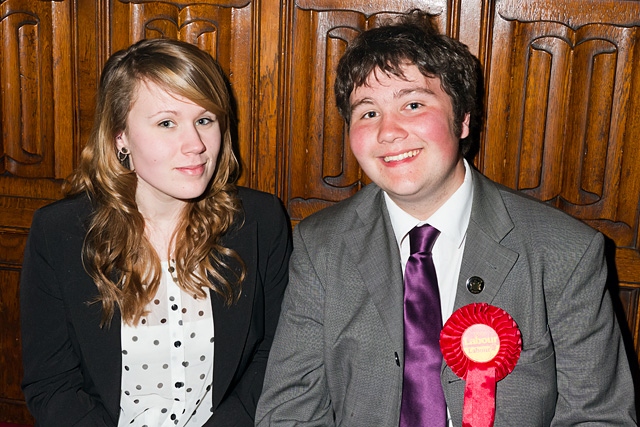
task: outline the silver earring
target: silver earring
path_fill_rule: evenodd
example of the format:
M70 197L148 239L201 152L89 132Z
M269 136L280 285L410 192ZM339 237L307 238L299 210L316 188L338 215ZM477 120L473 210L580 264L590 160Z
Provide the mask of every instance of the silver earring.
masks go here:
M117 152L117 156L118 160L122 163L126 161L130 153L128 149L125 147L121 147Z

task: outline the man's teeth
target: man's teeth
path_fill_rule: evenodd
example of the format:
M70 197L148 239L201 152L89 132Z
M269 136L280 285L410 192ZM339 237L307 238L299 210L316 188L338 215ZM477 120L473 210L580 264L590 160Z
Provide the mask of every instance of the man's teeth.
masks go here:
M412 150L414 151L410 151L393 156L385 156L383 160L388 163L389 162L400 161L406 158L413 157L417 155L419 151L420 150Z

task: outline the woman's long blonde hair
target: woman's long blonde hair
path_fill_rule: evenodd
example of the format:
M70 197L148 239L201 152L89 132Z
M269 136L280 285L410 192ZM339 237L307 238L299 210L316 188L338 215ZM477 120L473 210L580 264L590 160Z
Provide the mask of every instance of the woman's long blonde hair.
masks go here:
M207 53L188 43L169 39L151 39L141 41L111 56L102 71L92 132L89 140L82 152L79 165L64 187L65 195L88 193L95 210L90 219L82 253L85 269L95 282L99 292L98 300L102 305L102 326L109 324L117 307L125 323L137 325L147 303L153 298L160 283L161 267L158 255L145 235L145 222L136 205L137 175L118 160L115 140L126 128L126 120L135 98L138 85L145 81L151 81L171 93L183 96L215 114L219 122L222 140L215 173L207 189L202 196L188 203L172 237L175 244L174 254L179 285L194 296L205 297L208 287L221 295L227 304L232 304L239 296L246 268L234 251L221 245L220 237L242 221L240 203L236 197L235 181L239 164L233 152L230 128L232 115L230 97L224 75L216 61Z

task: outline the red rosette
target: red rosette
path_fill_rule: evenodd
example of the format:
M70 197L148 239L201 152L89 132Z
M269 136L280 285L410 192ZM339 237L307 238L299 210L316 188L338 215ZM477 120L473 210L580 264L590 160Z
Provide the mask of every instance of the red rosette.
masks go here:
M520 356L522 343L520 330L511 316L503 309L484 303L474 303L465 306L454 312L445 324L440 335L440 346L445 361L455 374L466 381L463 412L463 426L484 427L492 427L495 416L495 384L512 372ZM488 336L479 337L464 333L479 330L491 332Z
M497 332L500 342L500 348L496 356L488 363L496 369L496 381L500 381L513 370L519 358L521 350L521 335L516 323L506 311L486 303L472 303L457 310L446 322L440 334L440 346L445 361L455 374L465 380L470 362L474 363L464 353L462 346L462 335L470 327L476 324L484 324L489 326Z

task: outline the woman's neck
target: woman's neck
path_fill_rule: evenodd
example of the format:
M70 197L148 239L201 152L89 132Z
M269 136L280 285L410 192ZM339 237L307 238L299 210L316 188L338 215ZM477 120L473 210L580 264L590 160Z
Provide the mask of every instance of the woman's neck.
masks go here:
M138 202L138 208L145 221L145 233L151 244L162 261L165 261L171 258L174 251L174 235L182 213L185 206L184 202L161 204L156 203L152 205Z
M174 236L177 222L173 221L155 221L145 218L145 232L146 236L158 255L161 261L166 261L172 258L174 252L175 246Z

